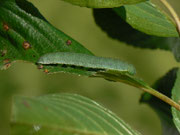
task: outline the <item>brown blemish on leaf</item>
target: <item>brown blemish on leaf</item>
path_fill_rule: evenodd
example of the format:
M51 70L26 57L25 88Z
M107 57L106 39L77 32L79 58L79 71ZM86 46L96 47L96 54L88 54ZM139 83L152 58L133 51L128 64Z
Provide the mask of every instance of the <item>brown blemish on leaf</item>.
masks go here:
M2 49L1 54L2 57L6 55L7 54L7 50L3 50Z
M49 73L49 70L47 69L44 70L45 73Z
M5 64L9 63L10 61L10 59L4 59L3 62Z
M4 65L4 69L8 69L11 65L10 61L9 63L5 63Z
M31 46L29 42L25 41L24 41L22 46L24 46L22 47L26 50L30 48L31 48Z
M30 108L30 106L28 102L24 100L23 103L25 107Z
M9 27L7 23L3 23L3 29L6 31L10 30L9 29Z
M43 65L38 65L38 69L43 69Z
M4 64L3 69L6 69L10 67L11 66L10 59L4 59L3 62Z
M67 40L66 44L68 45L68 46L72 44L72 41L71 40Z

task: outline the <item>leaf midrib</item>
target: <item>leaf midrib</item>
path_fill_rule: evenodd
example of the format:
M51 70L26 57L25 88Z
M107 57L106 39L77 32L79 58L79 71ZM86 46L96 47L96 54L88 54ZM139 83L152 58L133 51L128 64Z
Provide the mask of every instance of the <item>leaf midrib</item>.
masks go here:
M57 131L62 132L63 131L67 133L77 133L81 135L104 135L104 134L93 132L91 132L83 131L71 128L63 128L56 126L58 125L47 126L49 125L44 125L36 123L30 123L17 121L19 122L17 122L13 120L11 122L11 126L17 125L16 126L18 125L23 126L21 125L25 125L29 127L33 127L35 125L40 125L41 128L48 128L48 129Z

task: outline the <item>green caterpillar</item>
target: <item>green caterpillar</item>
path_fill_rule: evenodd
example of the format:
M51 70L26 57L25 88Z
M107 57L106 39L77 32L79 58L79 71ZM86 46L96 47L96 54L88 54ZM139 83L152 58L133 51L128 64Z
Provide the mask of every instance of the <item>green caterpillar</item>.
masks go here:
M98 57L96 56L79 53L63 52L55 52L57 53L52 53L46 54L39 59L37 63L39 64L43 64L47 65L52 64L60 64L70 66L79 67L83 67L89 69L99 70L106 71L121 72L125 72L130 74L133 75L135 74L135 68L131 65L121 61L117 59L108 58Z

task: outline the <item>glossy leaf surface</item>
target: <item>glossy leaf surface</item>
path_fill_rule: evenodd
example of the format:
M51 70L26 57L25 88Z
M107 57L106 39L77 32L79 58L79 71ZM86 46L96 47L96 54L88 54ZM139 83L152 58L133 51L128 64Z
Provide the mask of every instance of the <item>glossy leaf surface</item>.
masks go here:
M26 1L18 0L1 0L0 3L0 54L1 52L0 61L0 69L6 69L14 62L18 60L28 61L29 62L36 63L40 56L47 53L54 52L70 52L83 53L87 54L92 55L92 53L81 45L81 44L71 38L64 33L57 29L47 22L44 18L34 6L30 3ZM66 69L62 67L58 66L52 66L44 67L40 66L37 68L44 70L44 72L65 72L83 74L88 74L78 70L71 69L73 68Z

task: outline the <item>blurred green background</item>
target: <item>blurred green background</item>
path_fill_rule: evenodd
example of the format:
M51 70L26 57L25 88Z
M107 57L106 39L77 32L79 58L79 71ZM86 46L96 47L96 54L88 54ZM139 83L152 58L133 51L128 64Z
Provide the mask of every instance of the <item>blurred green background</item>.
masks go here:
M142 91L127 85L120 83L109 82L103 79L91 78L81 76L81 77L73 75L60 73L52 75L47 75L37 69L35 65L28 63L23 63L19 62L12 65L12 67L5 71L0 71L0 134L5 135L9 135L9 123L10 117L12 96L17 95L36 96L51 93L59 93L63 92L76 93L90 98L98 102L114 112L132 127L140 132L144 135L161 135L161 127L159 118L153 110L148 106L144 104L139 104L139 101ZM74 6L61 1L62 0L30 0L40 11L47 19L52 24L84 45L88 49L98 56L115 57L128 62L132 64L136 67L139 77L143 78L147 83L152 84L172 68L179 65L175 60L173 55L169 52L158 50L141 49L128 46L110 38L98 27L96 25L93 18L91 9ZM179 0L171 0L170 2L176 9L180 16L180 9L178 9L180 2ZM157 0L156 2L161 5Z

